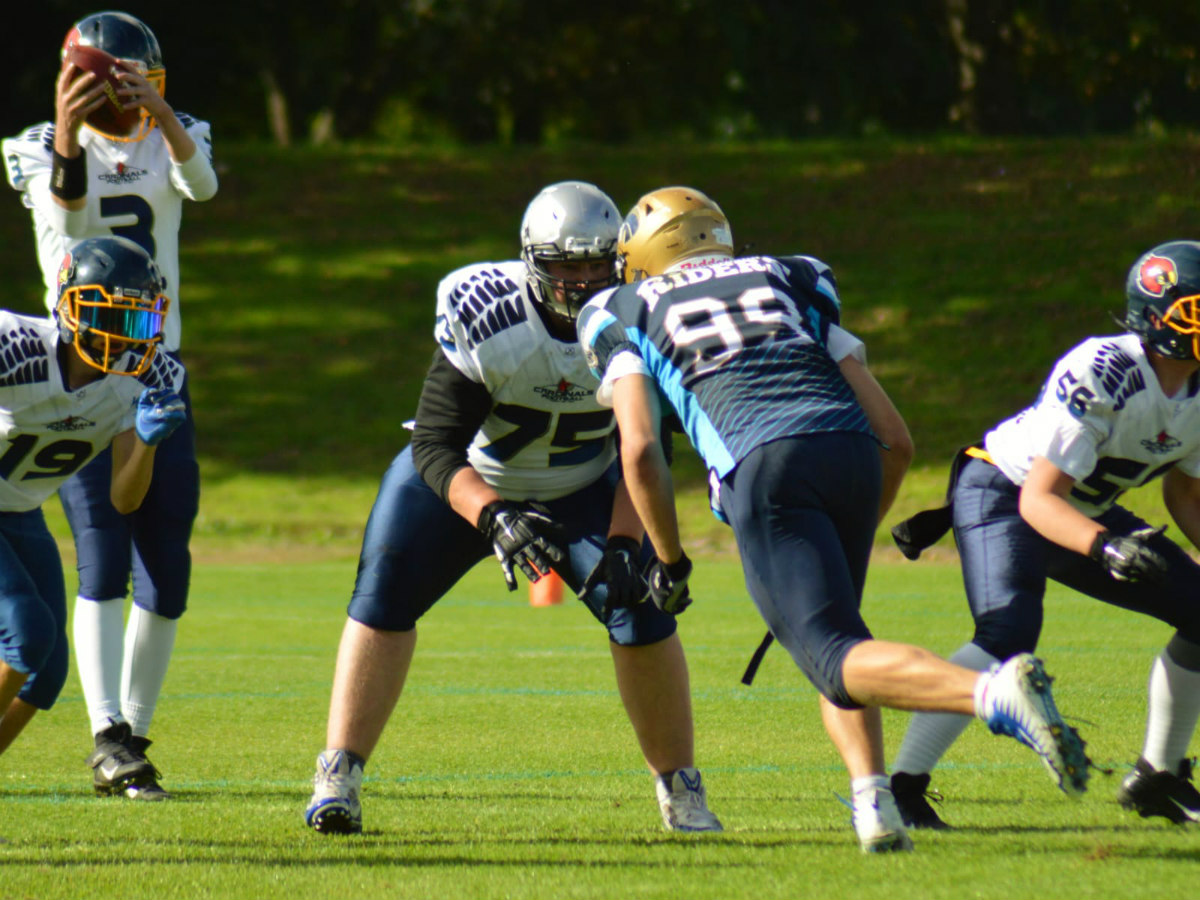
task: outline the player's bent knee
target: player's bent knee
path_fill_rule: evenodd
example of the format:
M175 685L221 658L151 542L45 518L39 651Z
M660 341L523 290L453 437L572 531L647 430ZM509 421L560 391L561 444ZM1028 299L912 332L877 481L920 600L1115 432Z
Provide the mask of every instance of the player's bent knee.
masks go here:
M666 639L677 632L677 624L674 616L664 612L652 603L645 602L631 609L622 609L614 610L606 624L611 642L624 647L636 647L653 645Z

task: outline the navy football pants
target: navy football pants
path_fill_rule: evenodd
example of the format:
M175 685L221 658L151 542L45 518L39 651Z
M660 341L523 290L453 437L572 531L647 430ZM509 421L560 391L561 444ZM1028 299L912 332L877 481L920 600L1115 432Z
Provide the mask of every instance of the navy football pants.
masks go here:
M480 560L494 557L493 548L483 535L449 506L421 478L413 465L411 447L397 455L384 477L366 527L354 591L347 611L351 618L372 628L391 631L407 631ZM557 570L570 590L577 592L602 557L611 515L616 475L615 465L600 480L568 496L544 502L552 519L566 528L564 549L570 558ZM630 646L658 643L676 631L675 619L648 601L631 610L613 610L606 622L600 615L608 593L602 584L582 599L596 618L605 624L614 643ZM496 584L502 591L503 575L494 561Z
M1021 518L1018 507L1020 490L999 469L984 460L972 459L963 467L953 494L954 533L960 554L967 597L976 626L973 642L1000 660L1035 650L1043 623L1043 601L1047 577L1100 601L1151 616L1175 627L1184 639L1200 645L1200 567L1176 544L1161 534L1151 545L1167 559L1170 567L1165 583L1115 581L1100 564L1044 538ZM1113 506L1095 520L1117 534L1129 534L1147 523L1121 506Z
M881 485L881 469L877 442L864 433L836 432L790 437L759 446L721 481L720 504L735 533L749 593L772 633L825 698L842 708L859 708L846 693L841 671L845 656L853 646L872 637L859 612L877 519Z
M80 596L101 601L126 597L132 569L134 603L166 619L178 619L186 610L191 564L189 541L199 502L199 470L195 455L195 431L187 382L180 393L187 407L187 420L157 446L151 484L140 509L124 517L113 508L110 498L112 460L110 446L61 486L58 493L75 540Z
M0 658L13 669L30 675L17 696L38 709L46 710L52 707L66 680L68 669L67 609L61 560L57 546L47 528L41 509L25 512L0 512Z

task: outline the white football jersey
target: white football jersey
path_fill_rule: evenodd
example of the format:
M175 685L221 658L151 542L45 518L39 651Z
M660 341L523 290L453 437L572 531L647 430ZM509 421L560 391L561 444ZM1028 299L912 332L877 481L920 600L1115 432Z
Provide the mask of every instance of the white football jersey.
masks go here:
M183 366L164 354L156 354L151 368L139 378L111 374L71 392L65 387L56 356L59 340L58 325L47 319L24 316L0 310L0 512L26 511L38 508L64 481L110 444L116 435L133 427L137 398L147 386L164 386L179 391L185 376ZM128 363L136 364L132 354Z
M494 406L468 450L469 463L505 498L547 500L563 496L596 481L615 459L614 420L610 410L600 407L595 398L597 382L588 367L579 343L556 340L549 334L535 308L523 261L475 264L452 272L439 283L435 334L445 355L466 377L487 387Z
M1142 485L1175 466L1191 477L1200 477L1200 381L1193 379L1175 398L1165 396L1140 339L1131 333L1117 336L1091 338L1076 346L1058 361L1034 405L1000 424L986 436L985 446L994 463L1016 484L1023 484L1034 458L1042 456L1077 481L1069 497L1073 506L1092 518L1109 508L1126 489Z
M85 126L80 131L79 142L87 158L87 222L82 232L68 236L54 229L44 210L54 202L49 192L55 125L46 121L2 142L8 181L13 188L21 192L24 205L32 210L39 262L46 287L45 304L51 314L57 303L57 272L67 247L80 239L114 234L132 239L153 256L167 281L165 293L171 300L164 332L164 349L179 350L181 330L178 240L183 199L196 199L169 156L167 143L157 127L139 142L112 141ZM205 159L212 163L210 126L183 113L177 115Z

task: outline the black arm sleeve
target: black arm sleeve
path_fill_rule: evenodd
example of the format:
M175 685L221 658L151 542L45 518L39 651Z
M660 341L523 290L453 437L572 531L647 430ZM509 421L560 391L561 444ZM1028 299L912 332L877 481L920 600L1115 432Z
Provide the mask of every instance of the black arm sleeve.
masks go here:
M492 399L486 387L469 379L458 370L438 347L424 382L418 405L414 434L411 442L415 467L428 485L444 500L448 501L449 484L455 473L468 465L467 449L492 408Z

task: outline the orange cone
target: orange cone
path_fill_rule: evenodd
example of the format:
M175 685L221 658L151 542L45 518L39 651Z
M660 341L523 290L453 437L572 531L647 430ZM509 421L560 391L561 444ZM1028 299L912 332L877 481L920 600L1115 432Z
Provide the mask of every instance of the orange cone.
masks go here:
M564 583L558 574L552 570L530 584L530 606L541 607L556 605L563 603Z

